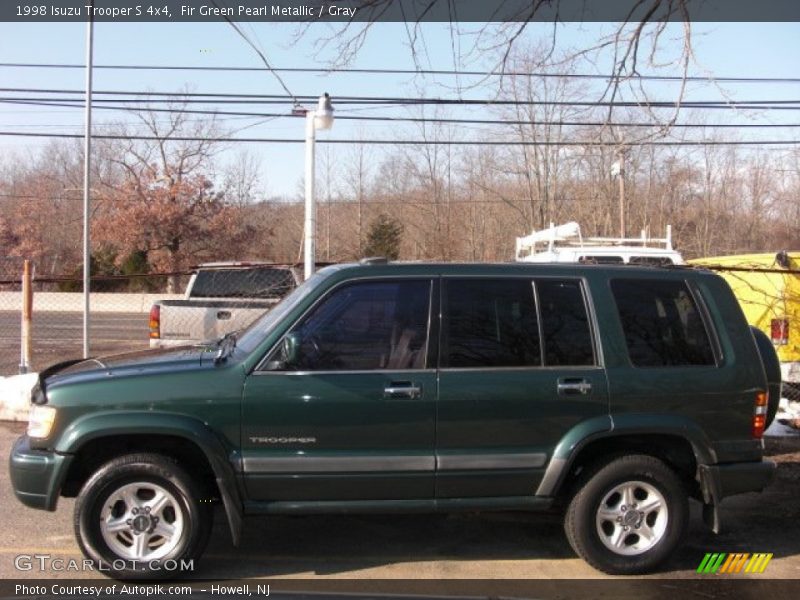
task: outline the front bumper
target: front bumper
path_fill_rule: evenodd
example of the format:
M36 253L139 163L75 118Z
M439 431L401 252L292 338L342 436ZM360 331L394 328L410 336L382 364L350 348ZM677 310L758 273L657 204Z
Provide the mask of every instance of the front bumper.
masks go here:
M26 435L19 438L13 446L9 460L9 469L12 486L16 497L25 505L33 508L51 511L55 510L62 482L72 457L68 455L63 455L48 451L31 449L29 437Z

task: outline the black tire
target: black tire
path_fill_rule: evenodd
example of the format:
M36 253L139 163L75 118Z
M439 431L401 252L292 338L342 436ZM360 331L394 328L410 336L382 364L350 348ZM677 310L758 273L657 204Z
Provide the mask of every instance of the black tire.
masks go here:
M78 543L85 556L93 561L95 568L117 579L154 579L179 576L186 573L180 570L181 561L194 561L200 557L208 541L212 527L213 515L212 505L204 501L206 497L192 478L170 458L157 454L140 453L121 456L105 464L92 475L82 488L75 505L74 526ZM174 536L160 535L159 523L174 531ZM115 520L123 529L118 532L111 532L108 523ZM143 546L140 559L135 558L139 538ZM163 499L162 508L156 508L156 494ZM125 552L128 542L130 554Z
M770 338L761 330L751 325L751 331L755 340L757 349L759 353L767 378L769 394L765 426L765 430L768 429L774 420L778 410L782 391L781 379L782 379L780 364L777 354ZM787 383L783 383L784 388L788 390L791 384Z
M608 574L628 575L650 572L667 559L683 540L688 526L688 494L677 474L659 459L647 455L630 455L616 458L589 469L569 504L565 519L565 531L570 544L577 554L593 567ZM643 512L659 500L666 510L654 509ZM634 499L630 506L626 505L623 492L633 492L628 497Z

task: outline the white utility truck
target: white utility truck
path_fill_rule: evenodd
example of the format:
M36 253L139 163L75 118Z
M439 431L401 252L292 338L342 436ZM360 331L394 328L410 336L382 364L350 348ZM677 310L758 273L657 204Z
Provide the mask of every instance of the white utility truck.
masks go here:
M570 222L556 227L552 222L549 228L534 232L527 236L516 238L515 260L521 262L548 263L552 262L561 263L634 264L641 265L675 265L684 264L682 255L672 247L671 226L667 226L665 238L650 238L644 230L639 238L583 237L578 223Z

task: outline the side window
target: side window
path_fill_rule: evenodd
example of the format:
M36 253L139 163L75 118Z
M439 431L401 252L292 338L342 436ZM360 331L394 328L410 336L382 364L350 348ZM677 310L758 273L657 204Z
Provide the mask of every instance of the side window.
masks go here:
M628 264L657 266L669 266L674 264L671 258L667 257L651 256L631 256Z
M269 360L283 370L334 371L369 370L403 370L424 368L427 350L427 336L430 296L430 281L413 281L378 281L354 283L335 291L287 334L286 339L291 341L291 347L285 343L276 348Z
M443 343L441 361L443 367L506 367L539 366L541 362L537 320L532 281L528 279L447 279L445 287L443 333Z
M624 262L622 256L608 256L600 255L596 256L584 255L579 258L578 262L584 264L623 264Z
M710 340L696 305L685 282L679 281L644 280L612 280L611 285L624 333L630 358L634 366L649 367L705 365L714 365L715 361Z
M580 283L572 280L541 279L536 282L543 331L545 362L546 366L585 366L595 364L594 354L589 320Z

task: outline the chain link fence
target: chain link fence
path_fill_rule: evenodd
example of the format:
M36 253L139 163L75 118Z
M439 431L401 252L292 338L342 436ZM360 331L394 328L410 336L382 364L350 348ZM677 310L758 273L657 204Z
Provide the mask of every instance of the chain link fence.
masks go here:
M165 289L164 276L156 274L143 276L92 277L92 291L90 302L91 309L89 334L91 355L100 355L148 348L148 314L152 303L164 295L154 292L128 290ZM33 265L33 293L31 370L40 370L53 363L83 357L83 306L82 279L73 276L57 277L38 277L38 265ZM0 356L0 377L18 373L21 362L22 286L23 259L1 259L0 264L0 337L4 349ZM182 280L188 280L188 274L181 274Z
M215 339L231 331L247 326L298 285L302 278L297 266L260 263L216 263L186 272L127 275L93 276L90 304L90 354L94 356ZM82 280L78 272L63 276L53 275L59 262L55 259L42 259L34 265L31 370L40 370L55 362L83 357L83 305ZM21 362L21 323L23 258L0 257L0 339L3 349L0 355L0 376L17 374ZM754 300L768 313L777 305L781 305L781 314L787 314L784 307L795 286L777 285L777 278L795 277L795 271L776 274L761 273L776 280L751 282L747 269L722 271L735 290L743 281L763 292L761 297L740 300L746 310L751 312ZM784 383L783 395L791 401L800 402L800 382ZM797 344L798 324L792 323L785 343ZM191 282L191 300L186 300L184 291ZM171 288L181 293L166 293ZM800 297L790 301L800 303Z
M299 283L298 269L287 265L240 265L219 265L202 269L193 281L196 270L176 273L156 273L132 275L93 276L91 285L89 338L91 356L98 356L215 338L248 325L270 308ZM53 363L83 357L83 306L82 280L80 276L39 276L34 264L31 361L30 370L39 371ZM4 347L0 357L0 376L18 374L21 362L22 285L23 259L0 257L0 338ZM190 281L196 282L197 295L186 301L183 293ZM169 287L182 293L166 293Z

